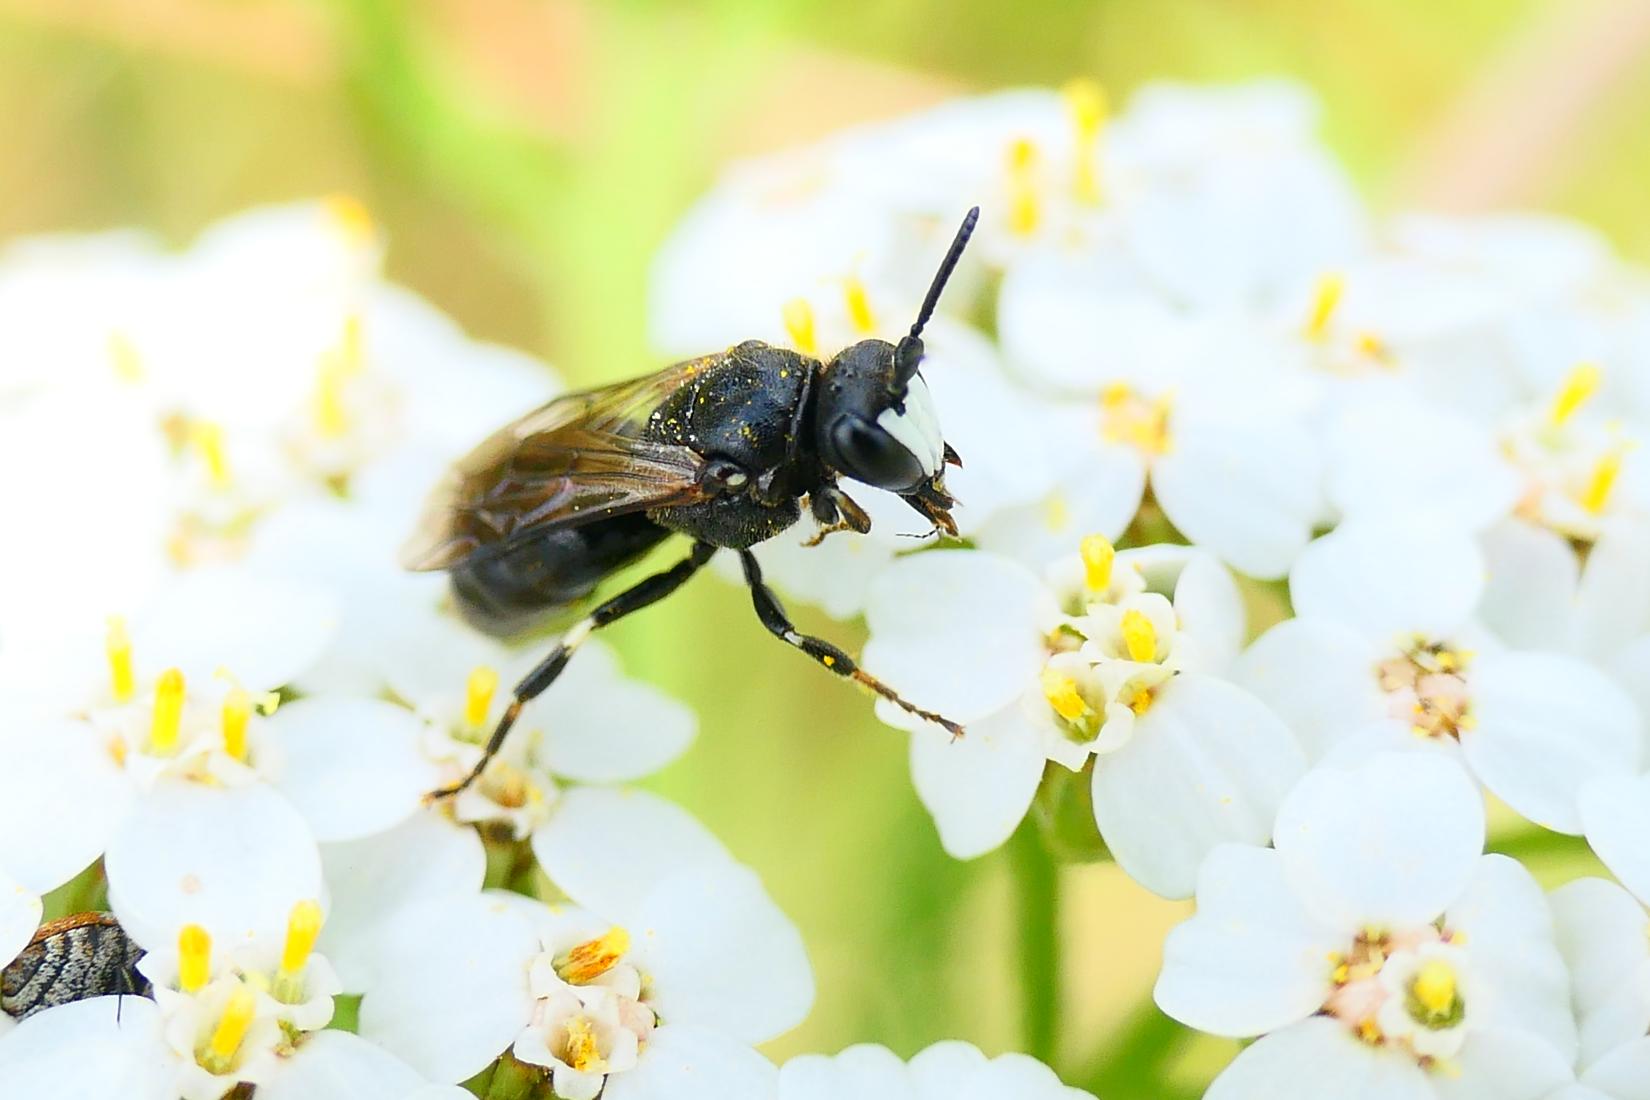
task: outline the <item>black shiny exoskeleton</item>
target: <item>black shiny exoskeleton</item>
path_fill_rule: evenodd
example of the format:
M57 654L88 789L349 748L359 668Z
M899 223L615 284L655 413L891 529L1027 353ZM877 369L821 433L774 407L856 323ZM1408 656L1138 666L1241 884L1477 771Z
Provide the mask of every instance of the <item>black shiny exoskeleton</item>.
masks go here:
M672 593L720 549L738 551L758 616L766 629L837 674L855 680L909 712L961 735L958 724L910 704L830 643L796 632L748 548L794 526L805 503L823 530L869 531L870 518L837 484L843 476L898 494L942 532L956 535L942 468L961 461L943 439L920 365L923 355L922 333L977 221L978 209L970 210L938 270L910 332L897 343L862 340L826 361L754 340L629 382L564 396L494 434L454 468L432 498L420 533L404 554L408 568L449 570L456 603L468 621L491 634L512 636L586 597L606 577L677 532L694 540L686 560L599 605L518 685L481 761L464 781L437 794L454 794L476 779L501 745L523 705L548 687L589 633Z

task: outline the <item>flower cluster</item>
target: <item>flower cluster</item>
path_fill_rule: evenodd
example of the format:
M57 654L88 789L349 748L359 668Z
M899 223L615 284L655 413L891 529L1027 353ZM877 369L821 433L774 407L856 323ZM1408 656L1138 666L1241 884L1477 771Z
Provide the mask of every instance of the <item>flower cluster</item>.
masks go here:
M1139 884L1169 898L1197 897L1198 913L1171 936L1156 1000L1174 1018L1216 1035L1259 1037L1216 1082L1210 1097L1318 1097L1357 1087L1385 1096L1626 1097L1641 1092L1650 1014L1642 906L1620 887L1589 879L1546 896L1518 862L1484 853L1486 794L1539 829L1585 838L1639 899L1649 887L1645 722L1650 690L1650 285L1585 227L1540 216L1371 216L1317 138L1311 97L1277 81L1222 89L1148 86L1115 118L1099 88L1084 84L966 99L738 167L690 215L660 253L653 286L656 342L677 352L756 335L824 356L867 335L896 340L915 315L929 264L961 210L981 205L980 230L928 331L923 373L962 467L950 476L964 546L930 548L875 489L855 487L879 526L800 554L786 537L759 549L775 580L840 617L863 614L871 631L864 664L917 702L968 727L959 741L882 705L883 721L911 732L911 776L948 852L970 858L999 847L1031 812L1068 841L1069 805L1094 818L1088 855L1109 855Z

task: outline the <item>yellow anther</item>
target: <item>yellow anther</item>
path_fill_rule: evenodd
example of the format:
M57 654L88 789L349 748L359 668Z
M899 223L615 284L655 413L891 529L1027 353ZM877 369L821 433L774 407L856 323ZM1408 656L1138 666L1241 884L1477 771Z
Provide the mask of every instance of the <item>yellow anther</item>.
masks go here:
M1131 445L1147 457L1168 453L1171 446L1170 421L1173 405L1172 394L1164 393L1149 399L1124 381L1107 384L1101 391L1101 436L1108 441Z
M1142 715L1149 710L1153 700L1153 695L1150 689L1143 688L1135 690L1128 704L1130 708L1137 716Z
M1345 963L1341 963L1334 968L1331 975L1332 982L1337 985L1346 985L1350 979L1351 973L1351 969L1349 965Z
M1319 278L1307 320L1303 328L1303 334L1308 340L1321 341L1327 334L1329 323L1343 296L1345 285L1344 277L1338 273L1328 273Z
M205 1047L197 1051L197 1060L202 1067L215 1074L226 1074L231 1068L255 1016L256 999L252 990L244 985L237 988L230 997L219 1021Z
M1379 1026L1373 1017L1369 1017L1360 1021L1357 1026L1357 1035L1360 1040L1371 1045L1377 1045L1381 1043L1384 1037Z
M1373 332L1365 331L1359 333L1355 339L1355 345L1358 352L1366 357L1381 363L1389 363L1391 359L1391 350L1383 339Z
M1148 662L1155 659L1158 641L1155 629L1149 618L1143 612L1132 609L1122 615L1121 629L1126 649L1130 659L1137 662Z
M1434 959L1424 963L1411 983L1411 992L1420 1006L1432 1017L1438 1018L1448 1016L1455 1004L1457 993L1456 976L1452 968L1443 960Z
M856 331L867 336L876 330L876 319L870 304L867 290L862 280L852 275L845 280L844 290L846 305L849 317Z
M577 945L554 960L554 969L563 980L571 984L587 984L609 971L630 948L630 936L624 928L614 925L601 936Z
M252 696L242 688L234 687L225 697L222 708L222 733L225 751L232 758L244 762L248 761L248 741L247 737L249 721L253 708Z
M469 729L478 729L486 723L499 681L498 673L489 666L478 666L470 673L467 681L464 720Z
M1554 396L1549 409L1549 421L1553 427L1562 427L1596 393L1602 380L1602 372L1596 364L1583 363L1571 370Z
M150 732L150 748L152 752L163 755L173 753L177 747L185 695L185 680L181 671L173 667L162 673L157 682Z
M351 313L345 317L338 344L334 350L340 370L347 375L355 375L361 373L365 366L365 346L363 321L360 313Z
M818 351L814 314L811 306L806 299L798 298L786 302L782 309L783 321L794 348L806 355L815 356Z
M1097 204L1102 198L1097 161L1097 146L1108 115L1108 103L1103 89L1095 81L1076 79L1067 83L1062 91L1069 109L1075 131L1075 157L1074 192L1079 201L1090 204Z
M1080 543L1080 554L1085 570L1085 585L1092 592L1105 592L1110 586L1116 551L1113 545L1103 535L1093 534L1083 538Z
M1021 138L1011 143L1008 151L1009 197L1009 226L1014 233L1026 236L1036 231L1041 220L1041 210L1035 181L1036 148L1032 140Z
M204 987L210 978L211 946L211 937L201 925L187 924L180 930L178 940L179 959L178 966L178 987L185 993L194 993Z
M112 368L117 378L123 382L136 383L143 379L144 373L141 358L134 344L125 336L118 332L111 332L108 337L107 346Z
M323 924L323 915L319 904L311 899L297 902L291 911L279 965L272 984L272 993L276 999L285 1003L297 1003L304 999L303 975Z
M1041 673L1041 683L1045 698L1056 714L1066 721L1076 721L1092 713L1091 708L1078 692L1075 679L1046 666Z
M232 471L228 459L222 427L215 422L196 420L189 424L188 441L200 457L206 468L210 485L218 490L228 488L232 483Z
M376 237L376 227L371 213L362 201L351 195L339 193L328 196L322 200L323 208L343 234L352 244L363 245L371 242Z
M1071 522L1069 503L1063 493L1056 492L1044 502L1044 524L1051 533L1061 533L1069 527Z
M113 616L108 619L105 647L110 672L111 692L116 702L124 703L131 699L135 691L131 641L123 617Z
M1583 508L1595 515L1602 514L1608 505L1622 467L1624 456L1622 449L1615 449L1603 456L1593 468L1579 499Z
M593 1026L583 1015L576 1015L568 1018L565 1024L566 1038L566 1050L563 1061L576 1071L588 1073L606 1073L607 1063L600 1055Z

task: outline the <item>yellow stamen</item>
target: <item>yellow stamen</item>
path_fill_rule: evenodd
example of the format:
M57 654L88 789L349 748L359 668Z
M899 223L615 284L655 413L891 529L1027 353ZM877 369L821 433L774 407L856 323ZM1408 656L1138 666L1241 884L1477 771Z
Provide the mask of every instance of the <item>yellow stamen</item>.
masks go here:
M357 245L369 244L376 235L376 227L371 213L362 201L351 195L339 193L328 196L322 200L323 208L350 242Z
M1009 224L1012 231L1019 235L1026 236L1035 232L1041 220L1041 211L1035 183L1035 166L1037 151L1033 142L1022 138L1011 143L1008 156L1009 190Z
M157 682L150 733L150 747L152 752L163 755L176 751L185 696L185 680L180 670L173 668L162 673Z
M464 717L466 725L472 729L478 729L485 724L499 683L498 673L489 666L477 666L470 674L467 681Z
M1603 456L1594 467L1580 497L1581 506L1594 515L1602 514L1608 504L1621 470L1624 456L1622 450L1616 449Z
M1154 398L1148 398L1123 381L1105 385L1101 392L1101 436L1108 441L1129 444L1148 457L1167 453L1171 446L1170 419L1173 407L1172 393L1163 393Z
M1312 305L1302 333L1308 340L1321 341L1326 336L1329 323L1343 295L1345 284L1343 276L1338 273L1327 273L1320 278L1317 284Z
M1067 83L1062 91L1072 118L1075 131L1075 166L1074 191L1079 201L1096 205L1102 199L1097 160L1097 145L1108 115L1108 105L1104 90L1092 80L1076 79Z
M144 373L141 359L135 345L121 333L111 332L108 338L107 345L113 371L119 380L129 383L137 383L143 379Z
M1434 959L1424 964L1416 975L1411 986L1411 991L1419 1004L1433 1017L1443 1017L1449 1013L1455 1002L1457 990L1455 973L1445 961Z
M1041 682L1045 698L1053 710L1064 720L1076 721L1092 713L1091 708L1079 693L1074 679L1064 675L1052 668L1045 667L1041 674Z
M567 1042L564 1062L576 1071L588 1073L605 1073L608 1065L599 1053L594 1029L588 1020L579 1014L567 1019L565 1026Z
M1093 534L1083 538L1080 543L1080 554L1085 570L1085 585L1092 592L1103 592L1109 589L1116 552L1114 547L1103 535Z
M215 1074L222 1074L229 1071L255 1016L256 1001L253 990L241 985L230 997L222 1015L205 1048L197 1052L197 1060L202 1067Z
M1130 708L1137 716L1142 715L1149 709L1153 700L1151 689L1142 688L1135 691L1128 704Z
M186 993L194 993L205 986L210 977L211 938L204 928L196 924L184 925L179 933L178 942L179 957L178 974L179 988Z
M1121 629L1126 649L1130 659L1137 662L1148 662L1155 659L1158 639L1153 625L1148 617L1140 611L1131 609L1122 616Z
M817 355L818 348L813 310L811 306L805 299L797 298L789 301L781 308L784 323L794 348L806 355Z
M869 302L868 293L864 284L857 276L849 276L845 281L844 291L848 313L853 326L859 333L868 335L875 331L876 319Z
M273 982L272 992L276 999L286 1003L297 1003L304 999L304 972L323 924L323 916L319 904L312 900L304 900L296 904L291 911L279 966Z
M562 979L571 984L587 984L609 971L630 948L630 938L625 928L615 925L600 937L577 945L554 961L555 970Z
M1382 363L1388 363L1391 359L1391 352L1385 341L1378 335L1372 332L1364 331L1357 335L1355 343L1358 352L1367 357Z
M197 420L190 423L188 439L206 466L210 485L216 489L227 489L232 483L232 473L227 454L222 427L212 421Z
M1051 533L1062 533L1071 523L1069 503L1063 493L1056 492L1044 502L1044 524Z
M130 700L135 691L131 644L124 618L113 616L108 619L105 649L110 670L111 692L116 702L124 703Z
M221 716L223 740L226 753L234 759L244 762L248 760L248 746L247 733L253 706L252 696L242 688L235 687L225 696Z
M1571 370L1554 396L1549 409L1549 422L1554 427L1562 427L1595 394L1602 380L1602 372L1596 364L1583 363Z
M1383 1040L1383 1034L1373 1017L1361 1020L1357 1026L1357 1037L1369 1045L1379 1045Z

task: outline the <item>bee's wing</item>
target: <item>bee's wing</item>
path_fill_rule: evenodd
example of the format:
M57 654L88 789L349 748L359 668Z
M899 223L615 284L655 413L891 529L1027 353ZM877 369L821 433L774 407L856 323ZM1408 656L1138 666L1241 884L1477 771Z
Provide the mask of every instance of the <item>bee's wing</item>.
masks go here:
M416 534L402 550L402 565L413 570L445 569L539 533L642 510L692 502L706 496L698 480L705 460L689 448L640 438L651 411L668 395L717 358L708 357L681 363L652 375L589 391L565 395L499 430L453 467L431 495Z

